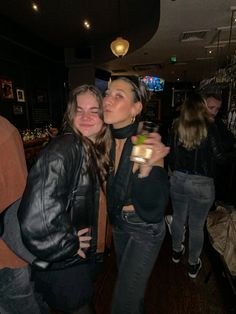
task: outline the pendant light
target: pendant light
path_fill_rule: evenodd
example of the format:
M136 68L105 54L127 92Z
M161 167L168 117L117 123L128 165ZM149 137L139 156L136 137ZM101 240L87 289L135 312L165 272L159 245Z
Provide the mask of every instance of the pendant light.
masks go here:
M120 58L126 55L128 51L129 47L129 42L125 39L120 36L121 37L117 37L114 41L113 40L110 46L112 52L116 57ZM120 1L121 0L119 0L118 4L118 8L119 22L120 23L121 18Z
M127 54L129 47L129 42L121 37L117 37L116 40L113 41L110 46L113 54L118 57L122 57Z

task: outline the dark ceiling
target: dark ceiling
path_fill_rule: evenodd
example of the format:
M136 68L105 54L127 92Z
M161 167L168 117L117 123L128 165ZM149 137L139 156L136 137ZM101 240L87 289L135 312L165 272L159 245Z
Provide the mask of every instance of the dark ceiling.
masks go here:
M32 10L32 1L28 0L9 0L0 2L0 11L1 17L0 26L0 37L5 39L22 45L26 48L39 50L46 55L49 54L51 58L49 46L54 52L63 50L59 48L74 48L80 53L88 54L92 59L95 65L110 60L114 58L110 50L110 44L118 35L128 38L131 43L129 53L141 47L151 38L158 28L160 16L160 0L149 0L147 4L141 0L101 0L97 1L63 0L41 0L35 1L39 6L39 13ZM83 22L86 18L91 24L91 29L86 31L83 27ZM57 53L53 56L56 58Z
M227 66L235 59L236 43L236 0L151 0L147 1L139 0L102 0L98 1L74 0L33 0L39 4L40 11L37 13L32 11L32 0L1 0L0 5L0 46L7 41L18 45L28 50L57 62L65 62L68 67L86 62L91 64L96 68L108 71L113 75L157 75L170 82L181 81L198 82L202 80L214 77L219 69ZM115 58L110 49L110 43L119 35L129 40L130 46L128 53L124 58ZM88 19L91 24L91 29L87 32L83 27L83 19ZM171 62L171 57L175 55L177 62Z

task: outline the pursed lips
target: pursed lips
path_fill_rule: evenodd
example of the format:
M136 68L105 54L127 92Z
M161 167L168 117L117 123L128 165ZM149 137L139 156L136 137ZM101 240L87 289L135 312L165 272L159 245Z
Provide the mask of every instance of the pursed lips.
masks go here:
M104 113L111 113L112 111L113 110L105 109L104 108Z

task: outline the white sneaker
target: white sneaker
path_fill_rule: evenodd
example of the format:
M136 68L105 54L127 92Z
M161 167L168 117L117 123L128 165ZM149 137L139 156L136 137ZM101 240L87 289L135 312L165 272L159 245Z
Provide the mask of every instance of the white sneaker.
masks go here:
M188 265L188 273L189 277L195 279L197 276L202 266L202 263L200 257L198 260L198 263L194 265Z
M181 251L177 252L173 250L172 253L172 261L175 263L179 263L182 256L183 254L184 256L185 251L185 247L182 243L181 245Z

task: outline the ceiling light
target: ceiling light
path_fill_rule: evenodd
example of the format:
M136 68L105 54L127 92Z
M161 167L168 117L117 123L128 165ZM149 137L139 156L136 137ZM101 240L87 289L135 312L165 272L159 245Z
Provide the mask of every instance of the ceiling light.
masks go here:
M90 29L91 26L88 20L84 20L84 23L83 24L86 29Z
M112 42L110 46L111 50L114 55L118 57L122 57L127 54L129 47L129 42L121 37L117 37L117 39Z
M115 56L120 58L126 55L128 51L129 47L129 42L125 39L121 37L117 37L113 42L112 40L110 47L112 52ZM118 0L118 23L122 24L121 23L121 4L120 0Z
M38 3L32 2L32 9L36 12L40 11L39 10L39 8L37 4Z

